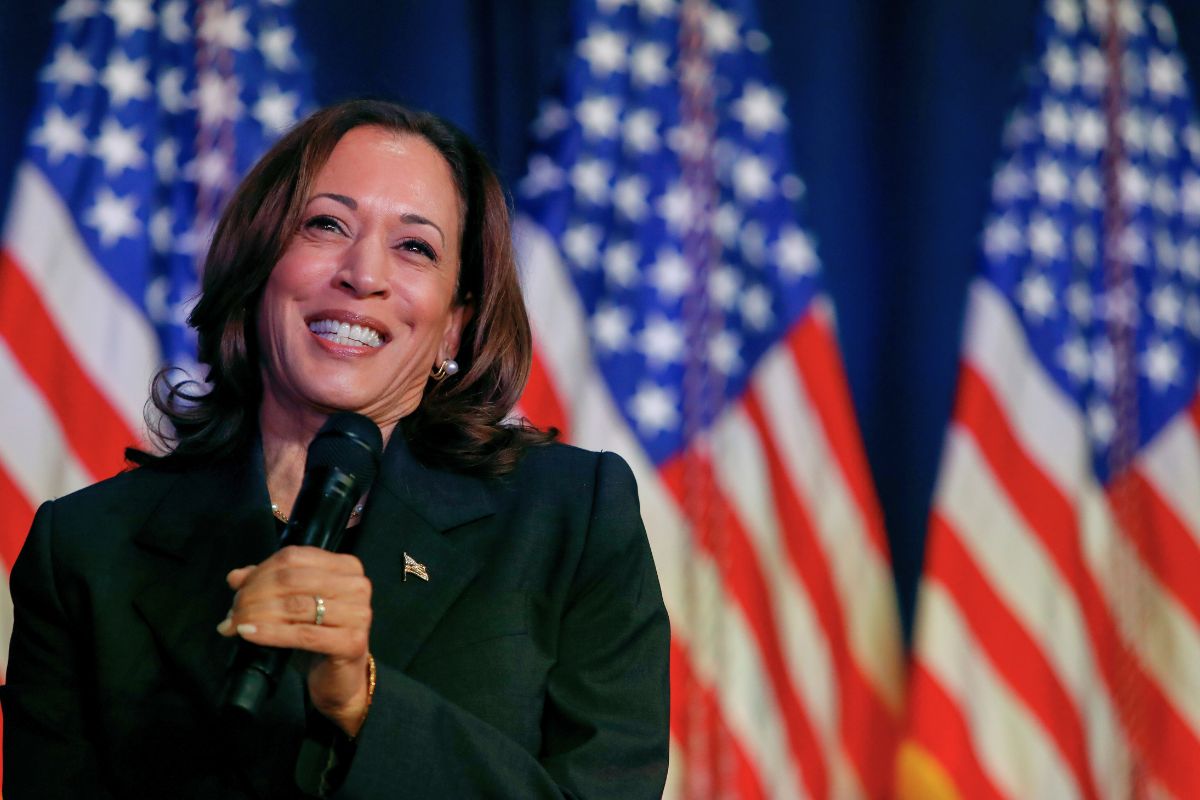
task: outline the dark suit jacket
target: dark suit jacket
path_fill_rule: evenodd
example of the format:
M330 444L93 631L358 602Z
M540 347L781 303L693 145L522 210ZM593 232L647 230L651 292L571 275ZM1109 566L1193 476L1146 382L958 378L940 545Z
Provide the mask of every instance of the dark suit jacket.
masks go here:
M515 473L502 479L481 479L424 467L412 458L399 433L389 447L353 546L373 584L372 651L378 663L378 686L365 724L353 747L338 797L642 798L661 795L666 770L668 715L668 623L638 507L633 476L621 458L557 445L530 449ZM4 689L4 797L295 797L295 775L321 774L332 751L306 713L300 666L290 670L258 724L232 731L214 711L235 642L214 632L232 602L223 576L235 567L259 562L278 546L258 447L239 460L178 473L144 466L42 506L10 580L16 612L7 685ZM428 583L403 572L405 553L427 567Z

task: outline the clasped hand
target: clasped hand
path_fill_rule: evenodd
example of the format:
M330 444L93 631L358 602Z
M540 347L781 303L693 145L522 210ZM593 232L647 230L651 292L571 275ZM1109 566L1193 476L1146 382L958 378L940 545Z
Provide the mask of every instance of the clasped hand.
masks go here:
M358 558L350 555L333 553L312 547L287 546L261 563L232 570L225 579L235 595L228 617L217 626L222 636L238 636L256 644L299 650L311 653L306 682L313 706L352 737L358 733L368 705L368 651L371 620L371 585ZM318 626L316 610L318 596L324 601L325 612Z

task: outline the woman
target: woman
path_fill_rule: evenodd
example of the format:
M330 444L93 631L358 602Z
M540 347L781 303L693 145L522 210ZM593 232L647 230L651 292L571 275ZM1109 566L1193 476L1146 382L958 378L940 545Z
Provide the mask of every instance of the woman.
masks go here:
M17 616L4 702L4 796L100 797L647 797L661 795L666 769L668 625L629 470L619 458L552 444L536 430L503 424L523 385L530 362L530 335L516 278L504 196L490 168L466 138L437 118L378 101L353 101L318 112L282 139L248 175L221 218L205 267L202 296L191 318L210 377L204 392L158 382L153 398L175 431L166 456L139 455L140 467L42 507L10 579ZM306 448L328 413L353 410L377 422L387 443L381 470L349 532L350 553L276 547L303 473ZM250 727L234 729L218 715L218 699L237 640L297 650L277 693Z

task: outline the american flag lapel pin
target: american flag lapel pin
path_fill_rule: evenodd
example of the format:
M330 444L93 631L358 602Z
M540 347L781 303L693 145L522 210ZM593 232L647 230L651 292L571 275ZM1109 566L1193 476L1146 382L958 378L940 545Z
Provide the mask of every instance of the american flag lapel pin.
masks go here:
M429 581L428 571L424 565L418 562L405 552L404 554L404 568L402 581L407 581L407 574L412 574L427 582Z

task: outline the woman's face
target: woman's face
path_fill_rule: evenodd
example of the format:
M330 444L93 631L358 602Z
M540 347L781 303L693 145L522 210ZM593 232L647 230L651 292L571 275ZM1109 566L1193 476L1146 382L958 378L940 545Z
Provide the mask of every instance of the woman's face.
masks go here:
M469 318L469 309L454 302L460 263L460 203L448 164L437 150L420 136L392 133L376 127L358 127L343 136L314 180L300 223L270 275L259 307L258 326L264 383L264 412L306 417L343 409L365 414L386 430L418 406L431 368L456 353L462 328Z

